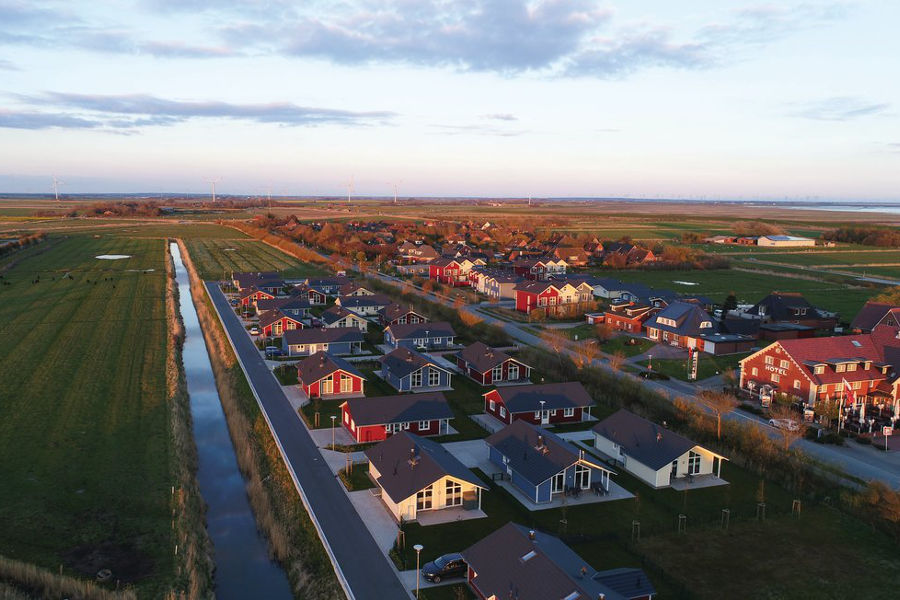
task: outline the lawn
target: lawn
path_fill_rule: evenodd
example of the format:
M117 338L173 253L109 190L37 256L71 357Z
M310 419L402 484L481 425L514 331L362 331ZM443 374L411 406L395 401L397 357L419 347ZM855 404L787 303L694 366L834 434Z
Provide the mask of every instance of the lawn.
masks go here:
M751 353L741 353L728 355L716 356L704 353L700 353L698 361L698 381L720 374L728 370L736 369L739 361ZM687 358L683 359L653 359L652 364L653 371L664 374L677 379L687 381ZM646 368L650 361L645 360L637 363Z
M219 279L230 276L231 272L258 271L279 271L284 276L290 278L324 275L324 270L320 267L306 263L264 243L256 240L198 238L186 240L188 249L201 277L205 279ZM235 231L235 237L239 237L240 233Z
M0 550L5 555L56 571L63 564L65 572L93 576L98 567L88 557L92 552L123 581L135 579L141 596L156 597L175 578L172 555L169 409L166 403L166 349L164 241L74 235L53 239L0 260L5 285L0 286L0 457ZM113 261L93 258L102 254L127 254L132 258Z
M808 252L778 253L767 254L763 260L793 265L810 266L828 265L830 266L837 265L871 264L888 263L900 263L900 250L872 251L836 251L824 252L820 251Z
M641 338L637 338L625 335L620 335L609 340L601 344L602 351L609 354L620 352L627 357L637 356L651 349L655 344L649 340Z
M339 470L339 477L348 491L356 491L375 488L375 485L369 477L369 469L368 464L358 464L352 466L350 473L348 474L346 468Z
M638 282L658 288L667 289L686 294L701 294L721 303L733 291L737 296L739 303L754 304L773 291L784 291L801 292L813 304L828 310L839 312L844 319L850 320L869 298L879 293L879 289L850 288L840 284L823 281L816 281L780 276L771 273L751 272L733 269L700 271L638 271L634 270L602 271L602 276L614 277L627 282Z

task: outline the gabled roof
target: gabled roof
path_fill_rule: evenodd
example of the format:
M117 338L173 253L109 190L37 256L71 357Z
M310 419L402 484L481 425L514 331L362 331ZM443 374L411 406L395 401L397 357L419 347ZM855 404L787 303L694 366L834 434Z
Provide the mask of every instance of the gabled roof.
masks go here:
M278 272L243 272L241 273L232 273L233 280L238 282L239 287L242 289L249 287L284 287L285 284L281 276Z
M337 276L335 277L329 277L307 278L305 282L306 286L313 289L325 287L340 287L350 282L349 278L342 276Z
M499 451L508 460L507 465L531 483L536 486L579 461L582 454L578 449L554 434L522 420L516 421L486 438L485 442Z
M311 306L306 298L291 296L293 297L265 299L257 300L257 308L262 311L277 309L284 310L307 310Z
M379 361L392 373L401 378L420 369L426 365L430 365L443 371L448 372L448 370L432 360L425 355L408 348L400 347L385 355L379 358Z
M359 291L362 291L368 293L375 293L367 287L360 284L356 282L349 282L343 285L342 285L339 291L342 296L347 296Z
M301 323L297 318L283 313L278 309L266 311L259 315L259 327L265 327L282 319L287 319L297 323Z
M412 306L406 305L402 305L398 303L390 303L380 311L381 316L387 321L392 321L402 316L413 313L427 321L426 317L417 311Z
M808 302L800 293L789 292L773 292L761 300L755 305L746 311L749 314L758 315L776 321L787 321L796 320L800 317L807 319L814 319L823 318L819 310ZM805 315L797 315L793 311L806 309Z
M385 330L389 330L394 339L413 339L441 337L454 337L456 334L449 322L438 321L413 324L393 324L386 327Z
M592 428L595 433L618 444L624 451L626 455L651 468L657 470L667 465L695 447L697 443L624 409L620 410L600 422Z
M850 325L851 329L869 332L889 314L894 314L894 322L900 322L900 307L887 303L867 302L855 317Z
M695 336L714 332L713 321L709 314L697 305L693 303L676 301L669 304L646 323L647 328L654 328L682 335ZM659 321L663 319L672 319L675 323L675 327ZM709 327L701 327L701 323L710 323Z
M393 435L375 446L365 450L365 454L380 474L376 482L395 503L399 503L446 476L459 480L484 489L489 489L484 483L439 443L403 431Z
M330 307L323 312L320 317L321 321L329 325L335 323L340 320L347 317L353 317L360 320L365 321L365 319L355 313L350 311L343 307L335 305Z
M349 309L367 307L386 306L392 303L391 299L385 295L381 294L371 294L373 295L353 296L341 296L336 300L341 306Z
M247 288L243 288L240 293L240 297L241 299L249 297L255 294L262 294L274 297L271 293L261 290L254 286Z
M511 359L511 357L502 351L494 349L481 342L474 342L461 350L458 354L464 361L481 373L484 373L498 366ZM514 359L519 363L518 359Z
M443 394L439 392L352 399L345 402L357 426L364 426L403 422L411 422L428 420L449 419L453 418L453 414Z
M331 355L323 351L318 351L297 363L298 378L301 383L307 385L316 382L334 372L340 370L365 380L366 378L350 363L339 357Z
M282 340L285 344L292 345L305 344L363 342L363 335L358 327L339 327L337 328L308 328L291 330L284 332Z
M581 383L576 381L570 382L499 387L491 392L498 394L509 412L517 413L541 410L541 401L544 401L544 409L549 410L591 406L594 402Z
M557 537L535 530L532 535L526 527L510 522L463 551L462 556L476 573L472 583L483 595L500 599L535 600L621 600L655 594L655 590L641 570L635 570L642 581L641 593L622 594L613 586L607 584L606 580L616 582L616 573L612 571L598 572Z

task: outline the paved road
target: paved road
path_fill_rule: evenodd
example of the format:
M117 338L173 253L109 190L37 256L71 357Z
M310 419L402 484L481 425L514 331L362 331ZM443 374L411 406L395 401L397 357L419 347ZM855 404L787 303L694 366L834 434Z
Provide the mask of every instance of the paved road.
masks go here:
M900 489L900 452L886 453L848 441L848 447L835 447L801 439L794 445L816 460L839 469L853 476L866 480L881 480L895 489ZM613 370L602 358L593 361L593 366L635 379L645 386L670 398L682 397L707 410L695 397L698 389L695 385L677 380L659 381L642 379L621 371ZM518 342L539 347L546 345L539 337L522 328L516 323L499 319L487 312L479 310L479 305L466 305L464 309L475 313L487 323L498 326ZM735 410L722 418L748 422L761 428L771 437L778 437L777 432L763 419L754 415ZM452 299L413 288L416 293L432 301L452 306ZM376 274L382 281L395 285L401 285L403 280L382 274ZM574 358L574 352L565 348L566 353ZM847 480L848 485L854 485L852 481ZM372 276L372 271L366 274Z
M206 283L207 289L266 418L273 435L280 447L288 468L312 518L316 522L326 547L345 582L345 591L353 600L407 600L412 596L401 582L395 569L379 548L345 493L339 481L331 471L264 361L222 292L215 283Z

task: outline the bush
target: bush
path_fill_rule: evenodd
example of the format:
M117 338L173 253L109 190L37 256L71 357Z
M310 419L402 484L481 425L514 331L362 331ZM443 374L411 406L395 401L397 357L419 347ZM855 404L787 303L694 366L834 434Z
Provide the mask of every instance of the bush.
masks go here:
M740 409L746 412L759 416L763 416L765 413L761 408L746 402L744 402L739 405Z
M861 435L856 437L856 442L862 445L871 445L872 441L870 437Z

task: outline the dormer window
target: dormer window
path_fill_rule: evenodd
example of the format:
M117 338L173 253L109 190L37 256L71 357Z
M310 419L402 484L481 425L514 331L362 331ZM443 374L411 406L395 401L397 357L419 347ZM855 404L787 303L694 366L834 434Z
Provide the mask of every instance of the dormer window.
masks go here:
M817 374L824 374L825 370L825 366L823 365L815 365L814 369L814 373Z
M851 363L846 365L846 369L849 373L850 372L856 371L857 367L857 363Z
M845 371L846 370L846 366L844 363L840 363L836 365L835 370L836 372L840 373Z
M700 328L710 328L712 327L712 323L709 321L704 321L700 323Z

